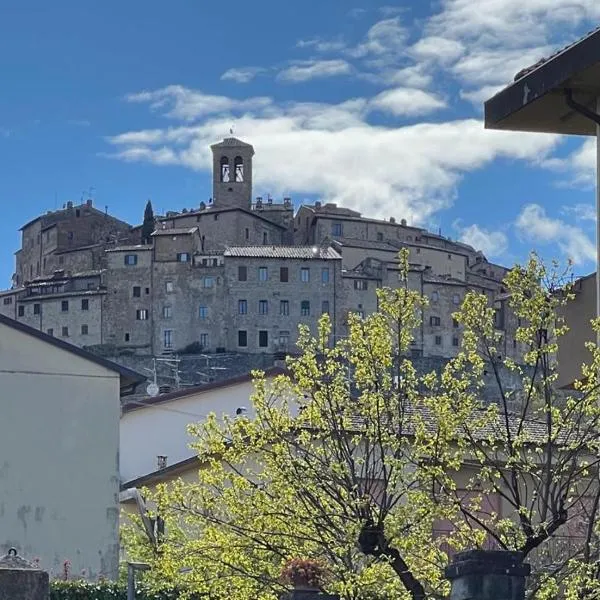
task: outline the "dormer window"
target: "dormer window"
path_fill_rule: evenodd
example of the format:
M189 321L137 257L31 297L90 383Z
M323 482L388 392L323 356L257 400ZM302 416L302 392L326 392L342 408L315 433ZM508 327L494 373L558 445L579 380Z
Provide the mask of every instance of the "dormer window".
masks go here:
M243 160L240 156L236 156L234 160L235 174L235 182L244 182L244 169Z
M221 182L227 183L230 182L230 170L229 159L226 157L222 157L220 161L220 174Z

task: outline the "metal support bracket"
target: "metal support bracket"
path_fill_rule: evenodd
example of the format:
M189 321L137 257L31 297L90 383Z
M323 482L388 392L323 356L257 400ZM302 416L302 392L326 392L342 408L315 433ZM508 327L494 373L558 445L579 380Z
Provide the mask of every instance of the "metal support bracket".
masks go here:
M581 114L587 118L593 121L598 125L600 125L600 114L598 114L589 109L585 106L577 102L573 98L573 90L569 88L565 88L564 92L567 105L573 110Z

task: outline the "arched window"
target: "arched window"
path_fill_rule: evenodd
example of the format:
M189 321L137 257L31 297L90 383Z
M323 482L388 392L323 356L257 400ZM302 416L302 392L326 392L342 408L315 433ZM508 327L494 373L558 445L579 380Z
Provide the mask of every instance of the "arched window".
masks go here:
M230 174L229 159L225 156L220 159L220 178L221 182L225 182L226 183L230 182Z
M244 182L244 171L243 160L240 156L236 156L234 160L235 174L235 182Z

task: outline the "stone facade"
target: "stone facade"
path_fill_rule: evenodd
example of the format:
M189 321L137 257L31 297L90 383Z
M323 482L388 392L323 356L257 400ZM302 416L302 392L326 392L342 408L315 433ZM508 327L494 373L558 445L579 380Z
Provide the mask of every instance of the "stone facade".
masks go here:
M157 217L151 245L140 245L140 230L95 209L90 202L47 214L24 225L22 247L16 254L16 274L13 288L0 293L0 313L110 356L157 356L182 352L280 355L294 350L299 324L306 324L314 331L322 313L330 313L336 338L346 336L348 312L367 315L378 309L377 289L399 285L397 254L401 248L409 249L409 285L430 298L412 348L413 357L453 357L460 344L460 328L452 317L470 288L486 293L496 308L498 330L502 332L501 353L518 359L521 350L513 339L517 325L510 315L502 282L506 268L489 263L478 250L392 218L385 220L365 218L356 211L330 204L303 205L294 213L291 200L252 199L252 146L231 137L213 146L213 198L206 204Z

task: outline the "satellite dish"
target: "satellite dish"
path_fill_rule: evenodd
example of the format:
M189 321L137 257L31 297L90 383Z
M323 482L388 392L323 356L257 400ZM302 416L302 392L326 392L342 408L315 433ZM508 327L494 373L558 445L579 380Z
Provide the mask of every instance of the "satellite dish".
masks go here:
M152 382L147 386L146 391L149 396L154 397L158 395L159 393L159 387L156 383Z

